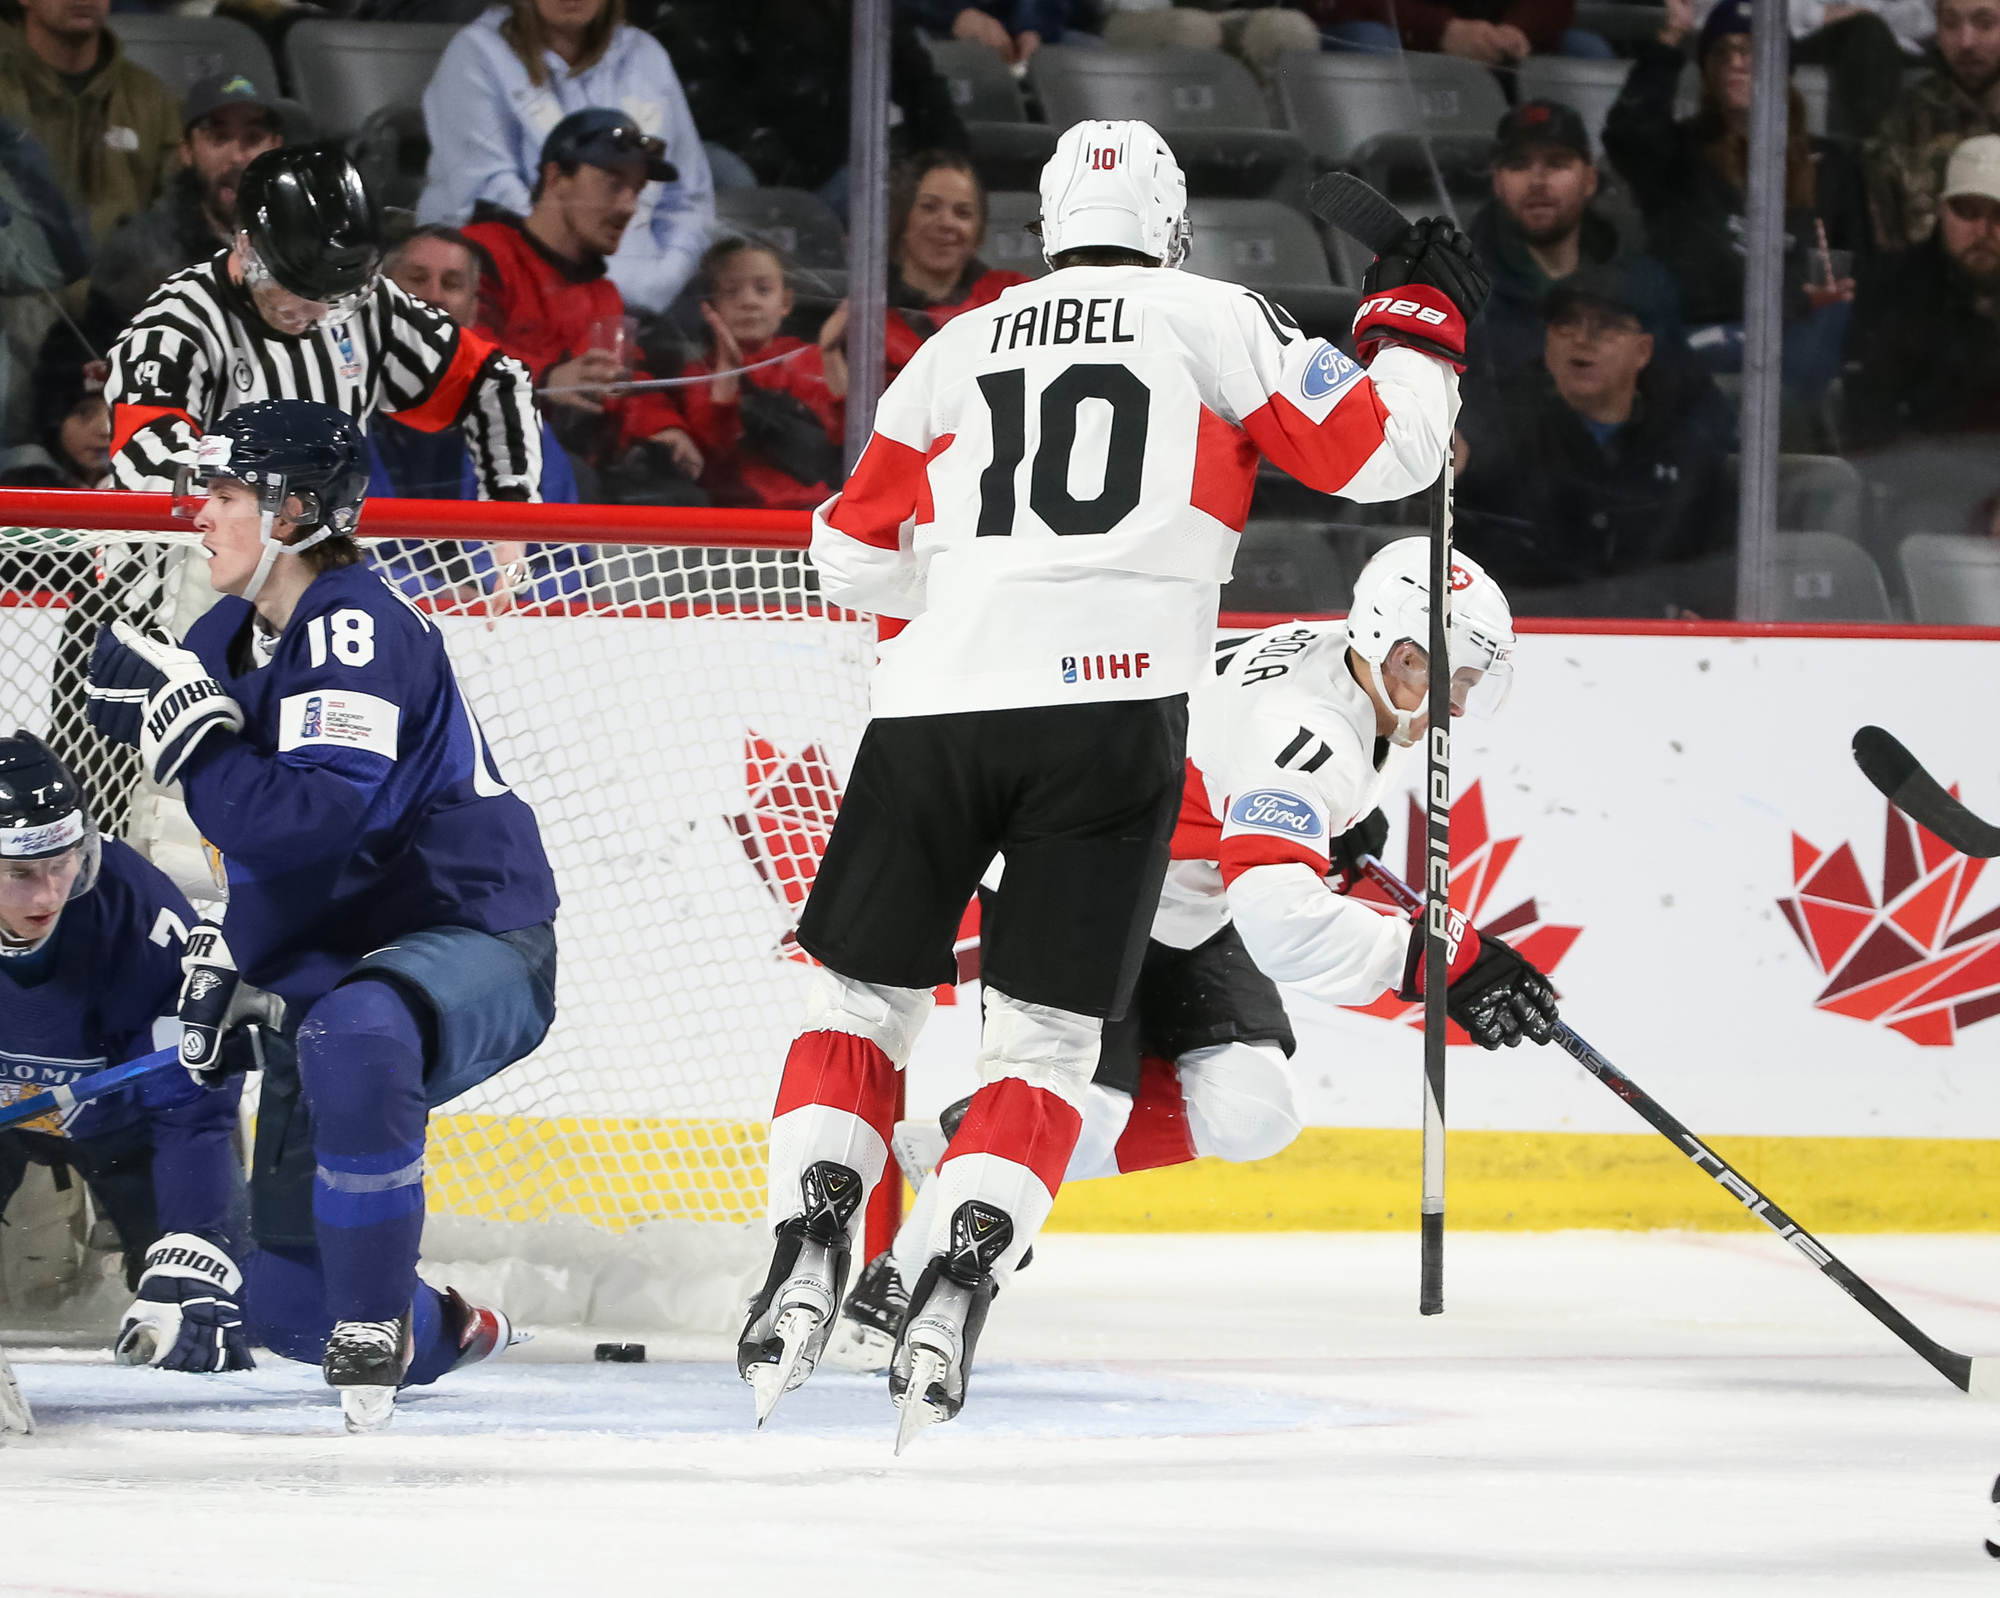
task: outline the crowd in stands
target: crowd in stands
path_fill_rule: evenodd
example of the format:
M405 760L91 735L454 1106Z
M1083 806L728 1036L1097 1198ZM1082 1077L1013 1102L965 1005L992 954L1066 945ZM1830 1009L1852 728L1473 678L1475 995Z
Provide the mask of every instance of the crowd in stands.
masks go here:
M1779 0L1280 0L892 0L887 367L892 376L946 319L990 302L1040 264L1019 231L1034 116L1063 62L1216 58L1269 107L1261 155L1203 167L1198 204L1299 203L1315 157L1281 135L1313 60L1372 55L1409 90L1408 135L1434 114L1408 63L1434 55L1497 85L1504 115L1468 135L1393 198L1411 212L1455 210L1496 283L1472 342L1457 449L1461 537L1533 612L1721 616L1732 604L1754 6ZM361 0L348 13L378 26L453 24L420 98L367 125L417 173L389 209L389 276L460 327L477 328L530 371L544 420L543 498L660 505L812 506L841 479L847 388L844 260L800 252L802 222L758 225L743 198L763 194L836 236L848 209L849 5L830 0ZM1857 464L1862 528L1892 585L1896 536L1907 530L2000 537L2000 0L1786 0L1793 68L1784 172L1783 448ZM109 0L0 0L0 484L99 484L116 441L102 394L111 345L165 278L230 246L244 168L277 145L338 137L362 159L362 130L314 123L283 40L321 7L221 0L289 73L214 63L169 85L122 40ZM476 492L464 437L374 422L375 492L447 498ZM1204 98L1182 78L1149 114L1203 132ZM1357 269L1329 236L1321 283L1352 289ZM1232 264L1275 300L1254 246ZM1537 58L1566 58L1573 76L1531 80Z

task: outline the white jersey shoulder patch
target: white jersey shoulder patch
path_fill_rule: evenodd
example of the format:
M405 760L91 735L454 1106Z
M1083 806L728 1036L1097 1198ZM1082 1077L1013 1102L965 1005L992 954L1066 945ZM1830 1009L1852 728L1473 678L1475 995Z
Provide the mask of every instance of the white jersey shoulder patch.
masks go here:
M367 693L327 688L317 688L281 700L278 748L280 754L305 747L342 747L365 750L394 762L397 758L401 710L395 703Z

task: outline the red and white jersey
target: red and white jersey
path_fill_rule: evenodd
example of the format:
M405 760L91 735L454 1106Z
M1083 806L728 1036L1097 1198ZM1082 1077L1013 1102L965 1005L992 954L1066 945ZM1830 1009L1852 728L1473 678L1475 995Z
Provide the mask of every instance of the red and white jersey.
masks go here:
M1240 286L1176 271L1136 267L1073 267L1009 289L990 305L958 315L925 344L882 397L870 443L844 489L816 512L812 550L828 600L910 622L883 645L873 684L874 715L896 716L1168 696L1192 690L1209 670L1220 586L1230 572L1261 457L1313 487L1357 500L1397 499L1427 486L1439 473L1457 409L1457 379L1447 363L1403 347L1385 348L1366 371L1325 341L1309 338L1261 296Z
M1176 947L1195 948L1233 920L1258 966L1275 979L1310 988L1337 1003L1369 1002L1399 979L1409 940L1408 922L1365 902L1342 897L1325 881L1331 841L1381 806L1409 751L1377 736L1374 706L1348 668L1345 623L1289 622L1254 635L1217 656L1221 669L1190 696L1187 787L1152 937Z

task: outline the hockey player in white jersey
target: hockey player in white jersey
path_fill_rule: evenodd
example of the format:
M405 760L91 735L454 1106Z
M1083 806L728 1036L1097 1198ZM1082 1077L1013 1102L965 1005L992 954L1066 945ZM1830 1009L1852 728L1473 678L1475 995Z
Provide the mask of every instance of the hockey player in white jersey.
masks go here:
M867 729L797 937L821 963L772 1113L769 1211L777 1247L739 1341L738 1368L755 1390L759 1422L817 1361L843 1290L856 1222L886 1162L896 1079L940 983L953 977L952 939L963 907L996 852L1009 862L984 935L985 1012L979 1090L938 1171L938 1214L890 1378L905 1440L924 1423L956 1415L986 1307L1041 1227L1071 1156L1105 1018L1123 1013L1137 977L1181 801L1188 693L1209 669L1220 584L1228 576L1260 456L1320 490L1368 500L1408 496L1439 475L1455 414L1465 326L1487 290L1464 239L1445 223L1419 224L1378 267L1399 291L1371 298L1355 330L1364 369L1242 287L1173 271L1186 248L1185 183L1165 143L1145 123L1082 123L1065 132L1042 177L1042 239L1054 271L947 325L883 395L870 442L845 488L816 513L812 552L828 599L908 623L882 646Z
M1422 997L1423 935L1404 915L1341 893L1329 877L1354 874L1358 855L1380 849L1367 824L1403 779L1406 754L1427 732L1429 540L1416 536L1386 545L1361 572L1346 621L1290 622L1224 645L1213 677L1190 696L1187 782L1169 864L1131 1014L1107 1026L1065 1181L1103 1177L1213 1156L1237 1162L1268 1158L1300 1132L1291 1066L1292 1032L1274 978L1335 1005L1365 1005L1392 988L1407 1000ZM1546 979L1515 950L1466 927L1453 950L1447 1012L1487 1049L1548 1038L1558 1012ZM1456 555L1450 636L1453 715L1493 713L1507 693L1515 638L1505 594L1474 560ZM844 1331L877 1354L902 1291L924 1266L939 1186L925 1180L888 1261L872 1261L843 1312ZM941 1118L949 1134L965 1111L956 1104Z

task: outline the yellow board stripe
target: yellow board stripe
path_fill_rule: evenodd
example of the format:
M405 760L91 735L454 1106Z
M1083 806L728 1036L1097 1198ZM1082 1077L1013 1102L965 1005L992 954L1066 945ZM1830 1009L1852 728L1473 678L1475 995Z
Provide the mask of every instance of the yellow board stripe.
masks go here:
M755 1122L601 1117L532 1118L461 1114L432 1117L427 1179L433 1212L522 1221L572 1216L617 1230L658 1218L747 1221L763 1209L765 1126ZM1415 1130L1311 1128L1280 1156L1248 1166L1214 1161L1065 1186L1048 1225L1078 1231L1406 1230L1416 1227L1420 1142ZM1464 1230L1640 1229L1757 1230L1762 1224L1659 1135L1459 1131L1448 1134L1448 1225ZM1808 1228L1817 1231L2000 1231L2000 1140L1721 1136L1708 1144Z

